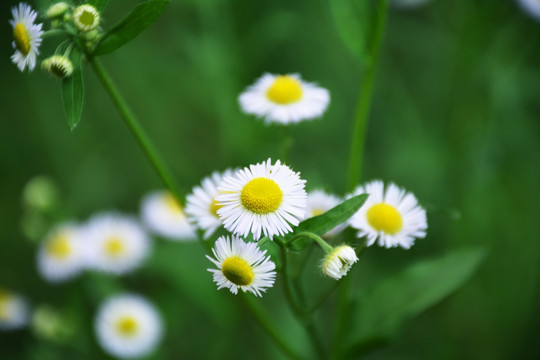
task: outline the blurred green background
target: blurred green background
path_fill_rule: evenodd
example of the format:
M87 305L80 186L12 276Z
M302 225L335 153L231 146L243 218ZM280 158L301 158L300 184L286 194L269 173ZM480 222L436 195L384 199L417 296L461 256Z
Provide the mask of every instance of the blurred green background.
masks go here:
M358 289L420 258L471 246L484 246L490 253L477 275L455 294L408 323L397 342L368 356L372 359L540 359L540 277L540 118L540 22L527 15L513 0L435 0L421 8L391 9L379 64L367 138L363 180L378 178L395 182L415 193L428 210L429 233L410 250L370 248L355 268ZM47 341L27 330L0 333L0 359L87 359L106 358L95 342L91 319L103 296L120 288L144 294L158 306L166 322L166 338L152 359L235 359L240 358L277 359L282 358L238 300L224 290L215 291L200 244L179 244L156 238L154 254L145 267L124 279L88 274L64 285L48 285L37 275L35 264L36 245L20 230L24 213L21 198L23 186L31 177L45 173L58 181L66 217L83 221L99 210L114 209L137 214L141 196L162 186L89 67L85 67L85 102L82 122L72 134L68 129L62 108L58 82L40 71L21 74L12 62L10 10L16 1L1 2L4 25L1 32L0 125L0 285L24 294L34 306L47 304L63 312L76 332L76 340ZM339 38L326 0L269 1L173 0L155 25L130 44L101 59L186 191L213 171L277 158L283 129L242 114L236 101L238 94L264 72L281 73L296 72L330 90L333 102L322 119L293 126L291 132L295 140L288 164L308 181L308 189L321 188L344 195L352 118L362 75L361 66ZM300 336L282 304L282 293L272 288L260 303L269 308L289 336ZM103 21L106 29L120 19L137 1L111 0ZM46 39L41 54L52 54L56 41ZM47 8L48 0L31 4L39 9Z

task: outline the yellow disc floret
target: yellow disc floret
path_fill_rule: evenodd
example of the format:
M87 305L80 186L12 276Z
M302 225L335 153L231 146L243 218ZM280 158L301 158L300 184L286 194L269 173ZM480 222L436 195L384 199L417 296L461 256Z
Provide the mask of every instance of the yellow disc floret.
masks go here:
M170 211L177 214L182 214L183 212L182 206L180 204L177 200L172 194L167 192L164 196L163 200L169 210Z
M266 93L267 98L271 101L278 104L284 105L292 103L299 101L302 97L303 91L300 82L296 79L290 76L277 76L272 85L268 89Z
M79 30L84 32L88 32L97 28L99 24L100 20L100 15L98 11L94 7L90 5L84 4L76 8L73 14L73 21L75 25Z
M209 208L209 212L213 215L217 217L218 217L217 211L224 205L220 205L215 199L215 196L212 200L212 201Z
M12 297L10 293L4 290L0 289L0 319L6 319L9 317L8 308L7 308L9 303L12 299Z
M251 180L244 186L241 192L241 203L246 209L254 213L261 214L267 214L273 212L278 209L282 202L283 196L283 192L277 183L273 180L267 178L259 177Z
M249 285L253 282L254 276L251 266L244 260L236 256L228 258L223 261L222 268L222 272L225 277L230 281L235 284L239 286L245 286Z
M27 29L24 24L19 22L14 27L13 33L14 41L15 45L17 49L22 55L27 56L30 51L31 44L30 43L30 37Z
M385 233L393 235L398 233L402 229L403 225L403 220L401 215L397 209L393 206L385 203L379 203L374 205L367 211L366 215L368 223L376 230L385 232Z
M137 333L139 326L136 320L136 319L131 316L124 316L117 321L116 326L117 330L122 336L129 337L134 335Z
M64 259L70 256L73 250L69 238L67 234L58 234L50 239L47 243L45 248L48 254L58 259Z
M119 237L114 236L109 238L105 241L104 249L106 254L112 257L116 257L120 256L125 253L126 248L123 239Z

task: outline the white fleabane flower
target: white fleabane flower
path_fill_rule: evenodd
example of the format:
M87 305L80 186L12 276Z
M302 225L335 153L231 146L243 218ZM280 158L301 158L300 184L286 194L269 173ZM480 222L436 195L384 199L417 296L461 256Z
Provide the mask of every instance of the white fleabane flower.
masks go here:
M538 0L517 0L520 4L523 9L538 20L540 20L540 1Z
M25 299L21 296L6 289L0 288L0 330L15 330L23 327L28 324L29 316L29 308Z
M358 258L353 248L349 246L345 245L341 245L334 248L331 252L327 254L323 261L322 266L323 273L328 276L337 280L345 276L350 269L354 263L358 261Z
M187 196L187 204L185 210L186 213L191 222L204 231L204 238L210 237L222 224L222 223L216 211L220 208L215 198L219 192L218 187L224 177L230 176L233 174L232 170L228 169L222 173L216 172L202 180L201 185L193 188L192 193Z
M271 238L275 235L284 235L292 230L291 225L296 226L304 218L306 203L305 180L300 179L299 174L291 170L288 166L281 165L279 159L273 166L270 159L266 161L237 171L235 175L224 178L218 188L220 192L215 198L220 207L217 212L222 220L226 229L246 238L251 231L255 240L259 239L262 234Z
M39 53L39 47L41 43L43 33L42 28L42 24L35 24L34 22L37 16L37 12L33 10L30 6L25 3L19 3L18 7L13 7L11 10L13 19L9 21L13 28L13 38L14 40L12 44L15 51L11 58L11 59L22 72L28 65L29 71L33 70L36 64L36 58Z
M78 30L85 32L88 32L97 28L99 24L100 20L100 15L96 8L88 4L84 4L79 6L74 10L73 15L73 22Z
M367 237L367 246L372 246L378 239L378 244L387 248L400 246L408 250L414 243L415 238L422 238L426 236L427 222L425 210L419 206L416 197L392 183L385 188L383 181L377 180L358 187L355 191L355 195L365 193L370 195L359 211L350 218L350 225L359 230L358 237Z
M243 93L239 97L239 101L243 112L265 118L266 123L272 123L272 122L284 124L293 123L297 123L303 120L313 119L321 116L328 106L330 99L330 94L327 90L314 84L302 81L298 74L280 75L275 75L266 73L260 78Z
M194 240L196 237L195 228L189 223L182 207L172 194L167 191L157 191L150 194L143 198L141 208L141 214L144 224L152 231L157 234L173 240Z
M116 296L103 303L98 311L95 321L95 329L98 340L100 344L107 353L119 358L135 358L142 357L151 353L156 347L162 338L163 328L161 319L159 314L153 305L145 299L136 295L125 294Z
M306 219L320 215L340 204L341 200L336 196L327 193L321 190L315 190L308 193L307 198L307 202ZM326 238L337 236L336 235L340 232L346 227L346 223L337 226L333 229L322 236Z
M257 296L261 297L263 292L273 286L276 274L275 269L275 264L270 260L270 256L266 256L266 250L261 252L255 243L251 242L246 243L240 238L234 235L230 237L223 236L218 238L212 251L214 255L215 259L209 256L205 256L216 265L218 269L208 269L213 275L213 280L218 286L218 290L224 288L229 288L233 294L237 294L239 288L244 292L250 292Z
M88 242L90 267L103 271L120 275L131 271L140 265L145 258L149 255L151 245L150 240L145 232L136 220L128 216L116 213L102 213L94 216L88 223L85 233L86 241Z
M51 230L40 245L37 257L37 264L39 272L48 282L61 282L71 279L76 276L85 268L87 259L86 254L88 249L84 240L82 239L84 230L80 226L73 223L66 223L58 226Z

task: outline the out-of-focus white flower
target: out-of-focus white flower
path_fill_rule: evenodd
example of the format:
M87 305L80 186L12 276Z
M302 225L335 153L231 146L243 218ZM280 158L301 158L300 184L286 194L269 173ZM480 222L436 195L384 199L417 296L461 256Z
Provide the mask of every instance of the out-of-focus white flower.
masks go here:
M13 47L15 51L11 58L22 72L28 66L30 71L34 69L36 62L36 58L39 53L39 47L41 43L43 33L42 28L42 24L34 24L38 14L30 6L25 3L19 3L18 7L13 7L11 10L13 19L9 21L13 28Z
M25 299L21 296L6 289L0 288L0 330L15 330L24 327L28 323L29 313L29 308Z

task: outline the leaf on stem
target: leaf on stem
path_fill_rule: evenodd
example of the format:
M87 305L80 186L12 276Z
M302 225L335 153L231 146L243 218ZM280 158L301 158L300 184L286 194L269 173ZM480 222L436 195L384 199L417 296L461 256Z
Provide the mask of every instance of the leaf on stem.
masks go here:
M109 53L119 48L132 40L156 21L170 0L149 0L134 7L126 17L125 17L111 29L107 31L94 50L93 55L99 56Z
M263 251L266 250L266 254L270 256L271 260L275 263L277 271L281 268L281 263L280 250L279 246L275 241L271 240L267 237L264 237L258 241L258 245L259 249Z
M369 34L367 30L371 28L370 21L373 17L373 12L370 8L370 1L364 0L330 0L330 6L331 14L340 36L348 48L357 56L361 59L365 59L367 52Z
M353 215L357 212L364 203L368 196L367 194L362 194L353 197L336 206L323 214L302 221L294 231L294 232L286 235L285 239L289 248L295 251L300 251L306 248L313 240L312 238L297 235L306 232L310 232L321 236L323 235L337 226L345 222ZM291 240L297 236L297 239Z
M84 96L84 90L82 70L82 56L76 48L71 53L71 59L74 68L71 76L63 79L61 86L62 99L67 120L69 126L71 131L75 129L81 120Z
M109 2L109 0L88 0L88 4L93 6L102 14Z
M475 273L487 253L484 249L472 248L453 252L438 258L417 262L371 288L358 299L351 318L352 322L346 344L350 354L358 357L389 343L406 320L434 305L455 291L469 279Z

